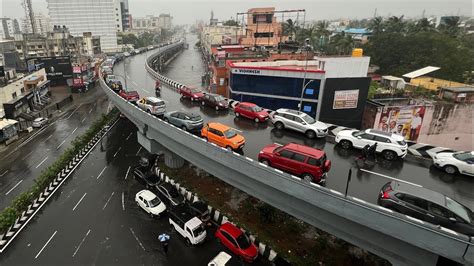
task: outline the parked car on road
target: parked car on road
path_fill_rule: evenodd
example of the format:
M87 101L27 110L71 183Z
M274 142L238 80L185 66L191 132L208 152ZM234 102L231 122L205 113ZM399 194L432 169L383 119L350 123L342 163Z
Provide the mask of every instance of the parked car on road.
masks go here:
M149 167L142 166L138 166L133 169L133 175L135 179L142 183L146 185L147 188L155 187L160 181L160 178L149 170Z
M192 101L200 101L204 97L204 93L200 90L196 88L195 88L184 87L179 89L179 92L183 98L188 98Z
M242 116L250 119L253 120L258 123L259 122L264 122L268 120L269 119L269 115L267 111L257 105L253 103L245 102L240 102L235 106L234 111L236 117Z
M295 143L290 143L283 146L276 144L271 144L264 147L260 152L257 159L262 163L300 177L304 180L309 182L313 182L321 185L325 185L327 174L331 167L331 161L327 159L324 151Z
M231 261L232 256L223 251L220 251L217 256L212 259L208 264L208 266L226 266L230 259Z
M208 123L201 129L201 136L207 140L221 147L223 147L229 150L238 151L244 147L245 143L245 139L242 135L238 134L236 130L230 127L223 124L217 123Z
M138 101L137 102L138 107L147 112L151 114L159 116L164 114L166 111L166 105L164 101L158 98L154 97L145 97Z
M130 91L120 90L119 95L126 100L132 102L138 101L139 99L139 95L137 91Z
M177 232L184 237L189 245L195 245L201 243L205 240L207 235L204 224L199 219L188 212L186 206L183 205L170 208L168 213L169 217L169 221L171 228Z
M159 217L162 213L166 211L166 207L164 203L152 192L148 190L142 190L137 193L135 197L135 201L136 201L138 206L139 206L148 213L149 213L152 218L156 216L158 216Z
M114 81L111 81L108 85L114 92L119 93L123 88L122 84L121 82L117 80L112 80Z
M335 138L335 142L341 145L342 148L347 149L353 147L361 149L365 147L367 144L372 146L373 144L377 143L376 152L381 153L383 157L387 160L394 160L399 157L404 158L407 154L408 146L405 141L403 136L382 131L373 129L367 129L362 131L356 130L343 130L337 133Z
M258 252L257 248L250 240L247 235L234 225L228 222L223 224L216 230L215 235L216 238L233 253L241 258L246 262L250 263L254 261L258 256Z
M109 74L111 75L107 75L105 78L106 83L109 84L113 81L119 80L118 79L115 75Z
M205 105L215 108L216 110L227 109L228 109L229 105L227 101L223 96L215 94L206 94L202 99L201 103L202 103L203 107Z
M323 137L327 136L328 132L328 128L326 124L316 120L305 113L300 111L288 109L281 108L276 111L271 117L271 121L275 127L280 130L285 129L289 129L297 131L305 134L308 138Z
M203 126L203 121L200 115L179 111L173 111L166 113L164 116L164 121L165 121L171 124L176 125L175 126L187 131L194 131L201 130Z
M379 205L403 214L429 222L435 225L440 225L444 227L469 236L474 236L474 214L471 210L454 200L438 192L397 181L392 181L384 185L379 193L378 202Z
M439 168L443 169L446 173L451 174L459 173L471 176L474 176L474 151L462 151L460 152L443 152L436 154L433 160L434 165Z
M48 119L47 118L39 117L35 119L34 120L32 124L32 127L37 128L38 128L42 127L48 123Z
M165 182L160 182L156 187L158 190L170 203L171 204L175 206L179 205L185 202L185 198L178 191L175 186L169 183Z

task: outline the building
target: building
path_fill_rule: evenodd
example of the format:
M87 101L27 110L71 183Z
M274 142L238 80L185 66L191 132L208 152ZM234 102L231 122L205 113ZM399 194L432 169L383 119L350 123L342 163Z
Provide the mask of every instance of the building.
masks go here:
M171 29L172 25L172 18L170 14L160 14L158 18L158 27L162 29L169 30Z
M212 53L211 47L215 46L235 44L239 44L239 40L244 36L244 32L242 27L236 26L231 26L214 25L208 26L203 27L200 35L201 45L207 55L210 56Z
M120 0L120 8L122 16L122 30L125 31L129 30L131 25L131 16L129 12L129 7L128 0Z
M275 8L271 7L272 8L257 8L249 9L247 15L247 22L245 30L246 31L245 36L240 40L240 44L248 47L255 46L262 46L273 47L277 46L280 42L284 42L288 40L288 36L283 36L282 23L277 21L275 14Z
M83 35L83 54L91 56L97 55L101 53L100 42L100 37L98 36L93 36L91 32L84 32Z
M441 87L440 90L439 94L439 98L457 103L470 103L470 104L474 103L474 86L463 86L459 87Z
M49 17L39 12L35 12L34 14L36 34L46 35L46 33L52 30L50 19ZM31 25L31 23L27 18L23 18L21 19L22 29L22 33L33 33Z
M370 57L315 57L314 60L305 61L301 60L293 60L266 62L241 62L235 63L227 61L230 69L229 78L229 91L233 100L253 102L265 108L273 110L281 108L299 109L322 121L347 127L360 128L364 109L370 83L370 79L367 75Z
M160 14L159 16L155 16L149 15L143 18L134 18L133 21L132 25L132 29L137 30L141 30L156 31L164 29L166 30L170 30L172 26L172 17L168 14Z
M5 68L11 68L16 69L21 67L22 63L17 51L16 50L15 41L13 40L0 40L0 66L2 66Z
M121 0L77 0L73 1L67 0L47 0L50 19L52 25L65 25L70 31L71 35L78 37L82 37L84 32L90 32L95 36L100 36L101 50L106 53L111 53L118 52L119 48L117 42L117 32L123 31ZM123 6L125 7L125 1Z
M429 90L438 91L442 88L457 87L469 86L467 84L441 79L431 77L427 76L421 76L423 77L418 77L410 79L410 85L416 87L422 87Z
M47 77L45 69L43 68L25 77L21 76L17 77L16 75L11 77L12 79L6 84L0 88L0 117L4 117L8 119L22 120L31 118L30 112L37 110L40 110L50 101L47 95L49 90L49 81Z
M16 19L4 18L0 18L0 40L11 39L12 39L14 35L19 33L20 31L18 22Z
M355 41L363 44L367 43L372 35L372 31L371 31L366 28L347 28L345 29L339 29L335 31L338 33L343 33L352 37Z

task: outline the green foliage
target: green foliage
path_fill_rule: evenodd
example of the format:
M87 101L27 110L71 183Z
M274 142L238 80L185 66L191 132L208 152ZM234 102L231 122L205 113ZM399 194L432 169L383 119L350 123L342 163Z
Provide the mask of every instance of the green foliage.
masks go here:
M90 140L110 121L117 117L118 113L118 110L114 109L106 117L104 114L101 118L94 122L92 126L82 135L77 137L72 143L70 148L66 149L58 159L48 167L42 171L40 175L34 180L35 184L27 191L20 194L11 202L10 206L4 209L0 214L0 233L4 233L27 208L39 195L56 177L60 171L66 167L73 158L81 149L85 147Z
M374 81L371 81L370 88L369 86L368 97L366 98L370 99L373 99L377 91L378 87L378 83Z
M262 204L258 206L258 208L260 216L260 221L265 224L274 224L277 218L277 211L271 206L265 203L262 203Z
M135 49L148 46L153 44L157 42L157 34L150 32L145 32L141 34L137 36L137 35L130 33L131 34L126 34L122 36L122 43L125 44L132 44Z
M222 24L225 26L239 26L238 22L232 19L226 21Z

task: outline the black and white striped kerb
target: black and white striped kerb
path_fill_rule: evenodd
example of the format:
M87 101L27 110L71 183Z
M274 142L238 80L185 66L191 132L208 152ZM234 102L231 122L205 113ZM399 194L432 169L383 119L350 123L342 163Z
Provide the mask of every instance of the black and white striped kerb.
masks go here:
M28 223L42 207L55 192L64 182L91 151L100 140L107 132L104 128L110 129L110 125L106 125L103 129L99 131L85 147L77 153L67 166L58 173L55 179L40 194L28 207L9 229L5 233L0 236L0 253L2 253L7 247ZM111 122L111 123L115 123L117 119Z
M198 196L190 191L183 187L178 183L169 177L156 166L155 171L156 175L160 178L160 180L171 184L175 186L180 193L185 197L186 201L191 202L195 202L199 200ZM252 242L257 246L260 256L270 261L274 261L278 256L277 252L272 249L267 245L261 243L257 237L248 231L243 228L238 226L241 230L247 234ZM226 222L231 222L230 219L218 210L209 205L208 204L208 209L210 213L210 216L214 224L220 225Z

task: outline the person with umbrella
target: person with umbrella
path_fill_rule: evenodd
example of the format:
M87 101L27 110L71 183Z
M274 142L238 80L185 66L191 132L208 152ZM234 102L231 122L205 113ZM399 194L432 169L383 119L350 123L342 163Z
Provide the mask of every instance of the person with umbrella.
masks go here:
M167 254L168 250L168 248L170 237L168 234L164 233L162 234L160 234L158 238L162 246L164 253Z

